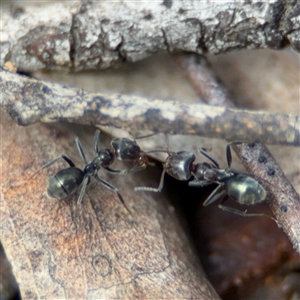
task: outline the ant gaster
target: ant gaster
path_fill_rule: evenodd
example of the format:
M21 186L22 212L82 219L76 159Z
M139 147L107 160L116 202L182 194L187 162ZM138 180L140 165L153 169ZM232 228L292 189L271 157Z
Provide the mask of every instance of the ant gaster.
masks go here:
M177 180L188 180L193 177L194 179L189 182L189 186L203 187L215 183L219 185L216 188L204 202L203 205L207 206L222 197L223 198L219 207L223 210L231 212L239 215L248 216L266 216L263 214L247 214L236 209L221 205L229 198L230 198L241 204L252 205L265 201L267 197L267 193L263 186L250 174L239 172L231 169L232 158L231 153L230 144L228 144L226 150L227 161L228 167L225 169L221 169L218 162L213 157L209 155L205 149L199 149L200 153L210 160L210 163L205 162L194 164L195 156L193 153L185 151L175 152L171 152L163 150L154 150L150 152L160 152L169 153L164 165L158 188L146 187L147 186L135 187L135 191L141 191L160 192L163 187L165 172Z

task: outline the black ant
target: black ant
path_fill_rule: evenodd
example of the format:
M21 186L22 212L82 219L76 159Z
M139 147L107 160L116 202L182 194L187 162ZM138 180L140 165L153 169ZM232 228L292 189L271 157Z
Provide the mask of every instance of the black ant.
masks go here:
M123 174L125 170L116 170L109 167L114 161L115 157L125 160L128 159L132 160L145 161L145 158L138 160L138 158L143 157L141 150L139 153L139 148L135 142L128 139L114 139L112 142L112 149L98 149L98 145L101 131L97 130L94 137L94 148L95 158L89 163L88 163L79 139L75 138L76 145L79 153L85 164L85 168L81 169L75 166L71 159L64 155L54 159L43 166L34 174L30 177L27 181L36 175L39 171L48 167L56 162L60 159L62 159L68 163L70 167L62 170L58 172L50 178L47 190L49 197L57 199L62 199L76 192L80 187L80 192L77 201L78 204L82 203L86 188L90 182L90 178L93 177L99 181L103 185L110 190L114 191L129 213L130 212L117 188L99 177L97 172L102 168L103 168L110 172L121 174Z
M208 167L201 166L196 168L194 175L194 179L188 183L191 186L202 187L214 183L219 184L204 202L202 206L207 206L219 199L222 198L221 204L218 205L219 208L225 211L231 212L243 216L268 216L264 214L251 214L229 207L222 205L226 200L230 198L239 203L245 205L254 205L265 201L267 197L267 193L265 189L253 175L237 171L231 169L232 158L230 144L228 144L226 148L226 155L228 168L220 169L219 165L204 149L200 149L200 153L213 162L213 164L207 164Z
M158 188L146 187L147 186L135 187L135 191L141 191L160 192L163 187L165 172L177 180L188 180L193 177L194 179L188 183L190 186L203 187L215 183L219 185L216 188L204 202L203 205L207 206L223 196L223 198L219 207L220 209L244 216L267 216L264 214L250 214L222 205L228 198L230 198L241 204L252 205L265 201L267 197L267 193L263 186L255 179L253 175L233 170L231 167L232 160L230 144L228 144L226 148L226 154L228 167L225 169L221 169L218 162L213 157L209 155L205 149L199 149L200 153L212 162L210 163L205 162L194 164L195 156L193 153L185 151L175 152L171 152L163 150L154 150L150 152L161 152L168 153L168 157L165 161Z

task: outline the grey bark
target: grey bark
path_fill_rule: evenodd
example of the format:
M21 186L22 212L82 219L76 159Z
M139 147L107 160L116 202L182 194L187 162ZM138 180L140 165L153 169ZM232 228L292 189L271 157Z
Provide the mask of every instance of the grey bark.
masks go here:
M238 1L223 2L213 1L180 1L166 0L159 2L133 2L129 1L115 2L107 0L103 1L64 2L45 4L15 2L12 6L2 4L2 21L1 52L0 65L9 60L13 62L19 70L30 71L41 69L70 70L77 71L87 69L107 68L125 61L137 61L155 53L167 51L172 52L187 51L199 54L208 53L220 53L236 49L246 49L263 48L280 49L287 45L291 45L298 52L300 48L300 27L299 23L300 13L300 4L296 1L287 1L277 0L265 2L249 1L242 2Z

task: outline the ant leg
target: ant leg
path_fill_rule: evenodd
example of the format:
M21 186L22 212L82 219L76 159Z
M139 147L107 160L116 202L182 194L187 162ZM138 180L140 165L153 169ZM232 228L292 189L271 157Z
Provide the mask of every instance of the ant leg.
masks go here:
M169 144L170 146L169 140L169 136L166 132L164 135L165 135L165 147L168 154L170 155L170 149Z
M134 173L135 172L144 170L147 167L134 166L134 167L128 170L129 169L112 169L108 167L104 167L104 169L111 173L117 174L118 175L122 175L130 173Z
M64 159L70 166L71 167L75 167L75 165L69 158L64 155L62 155L48 162L39 169L31 176L25 181L25 183L32 179L35 176L42 170L50 166L56 162L61 159Z
M229 168L231 167L232 159L231 148L231 144L228 144L226 147L226 155L228 167Z
M220 168L219 165L218 161L216 160L209 154L208 153L204 148L201 148L200 147L199 152L213 163L215 167L219 169Z
M277 220L274 218L266 214L262 213L247 213L247 210L243 211L241 211L237 209L219 204L218 207L224 211L230 212L244 217L266 217L275 221L279 227L281 227Z
M227 163L229 168L231 167L232 159L231 149L231 145L238 145L243 143L245 142L240 142L240 141L238 142L231 142L227 144L226 149L226 153Z
M158 149L156 150L151 150L144 152L145 154L158 153L164 153L169 154L171 153L166 150L162 149Z
M104 167L104 169L111 173L118 174L118 175L122 175L130 173L134 173L146 169L146 166L141 166L135 165L135 166L128 170L129 169L113 169L109 167Z
M128 173L133 173L141 171L146 169L147 167L146 165L142 166L137 164L135 165L130 169L125 172Z
M166 149L159 149L151 150L144 152L144 154L159 153L165 153L169 155L171 154L171 151L169 149L169 144L168 135L165 135L166 142L165 140Z
M61 158L65 160L70 166L71 167L75 167L75 164L72 162L73 161L64 155L62 155Z
M134 138L134 140L141 139L153 136L157 134L158 133L153 133L146 135L142 136L138 136L138 137L133 136Z
M278 227L282 227L281 226L278 221L274 218L266 214L262 213L247 213L247 210L243 211L230 207L223 205L222 205L229 197L226 195L218 206L221 210L236 214L245 217L266 217L271 219L275 221L278 226Z
M85 164L89 164L88 163L84 153L82 146L78 137L76 137L75 140L76 145L79 153L81 157L85 163Z
M225 189L224 191L223 189L220 193L219 191L224 187L221 183L210 195L205 201L204 200L203 206L207 206L212 203L214 202L222 196L224 196L226 193Z
M135 187L134 190L137 191L142 191L157 192L161 192L162 188L163 188L165 173L166 173L166 169L164 167L164 170L162 172L159 185L158 188L154 188L145 186Z
M94 150L95 154L98 154L98 147L100 136L100 131L98 130L95 131L94 140Z
M82 203L84 194L85 194L86 188L88 184L89 180L89 176L85 176L83 180L82 185L79 196L77 202L77 204L81 204Z
M114 186L107 182L103 180L96 174L95 177L98 181L100 181L102 185L103 185L110 190L111 190L116 193L119 199L131 216L132 216L132 213L131 212L126 205L124 200L120 193L119 193L118 189L114 187Z
M214 182L203 180L197 180L195 179L191 181L188 184L188 186L201 187L207 186L213 184Z
M123 175L128 173L128 170L126 169L119 170L115 169L111 169L110 167L103 167L104 169L111 173L117 174L119 175Z

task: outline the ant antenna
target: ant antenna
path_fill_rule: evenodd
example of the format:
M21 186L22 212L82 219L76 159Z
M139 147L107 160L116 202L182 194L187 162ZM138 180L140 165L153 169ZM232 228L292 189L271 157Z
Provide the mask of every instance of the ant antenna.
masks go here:
M38 174L41 170L45 169L50 166L56 162L61 159L65 160L71 167L75 167L74 163L67 157L64 155L62 155L58 157L49 162L48 162L41 167L25 181L21 183L23 184L27 183L29 181Z

